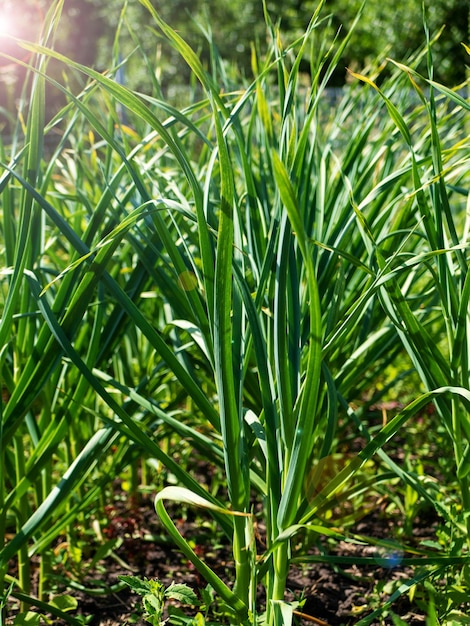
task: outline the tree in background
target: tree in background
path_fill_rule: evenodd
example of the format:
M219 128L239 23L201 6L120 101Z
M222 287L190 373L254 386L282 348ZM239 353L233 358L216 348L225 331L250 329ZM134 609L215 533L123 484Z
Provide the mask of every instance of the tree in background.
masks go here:
M246 72L250 71L250 45L253 40L258 41L262 50L266 38L262 0L251 0L243 2L236 0L151 0L166 21L197 49L201 48L201 55L206 54L199 25L210 25L214 41L224 59L235 64ZM422 0L366 0L363 12L340 66L360 69L374 61L385 62L387 55L402 62L425 43L423 21ZM427 21L432 35L442 32L434 47L436 79L454 86L464 81L468 56L461 43L468 43L470 0L425 0ZM317 5L317 0L266 0L267 9L274 23L279 22L286 41L290 41L303 33ZM93 6L92 15L101 16L101 23L106 22L106 30L102 31L96 62L103 67L110 63L110 43L121 12L122 0L70 0L75 4ZM334 37L338 30L340 37L348 32L363 0L326 0L324 14L332 17L324 23ZM138 34L140 41L147 53L157 50L155 32L148 22L148 15L138 0L129 0L127 12L129 22ZM178 59L167 47L162 51L161 64L167 81L186 83L187 76ZM130 36L124 30L122 34L122 47L128 54L133 46ZM139 84L139 69L133 68L127 78ZM337 85L344 84L346 71L335 75L334 80Z
M250 72L251 42L256 39L262 51L267 37L263 16L263 0L240 1L236 0L177 0L171 1L151 0L162 17L199 51L204 60L209 61L200 26L210 26L214 41L222 57L246 73ZM344 84L347 75L345 67L351 67L360 70L372 62L384 64L388 56L402 62L425 43L423 20L422 0L367 0L361 17L339 67L345 69L334 76L333 81L336 86ZM468 43L470 0L425 0L427 21L432 35L442 32L433 49L436 71L435 78L453 87L464 81L468 56L461 43ZM127 21L138 34L139 42L150 56L158 53L164 81L173 84L186 84L188 76L177 55L164 43L161 50L157 42L162 41L149 23L147 13L138 0L128 0ZM266 0L266 6L273 22L279 22L286 41L291 41L303 33L317 5L317 0ZM104 18L107 28L101 35L96 62L102 68L110 65L111 40L120 17L122 0L80 0L93 7L94 14ZM326 0L323 14L332 16L325 23L324 28L329 30L332 39L337 33L340 38L348 32L363 0ZM141 86L146 72L131 62L127 77L129 83ZM123 55L129 54L135 43L124 28L121 38Z
M376 60L381 64L388 56L400 62L405 60L425 43L423 20L422 0L367 0L362 17L353 33L351 41L345 53L346 65L360 69L366 64ZM426 19L432 36L443 30L437 42L433 47L436 73L434 78L454 87L464 81L468 57L462 43L468 43L470 0L425 0ZM337 28L349 29L361 4L361 0L327 0L327 5L333 16L333 25Z
M205 62L210 63L209 52L201 29L210 27L214 41L224 59L246 73L250 73L251 41L257 40L261 52L266 42L262 0L151 0L162 17L196 48ZM421 0L367 0L362 15L339 67L345 69L334 75L332 85L342 85L346 78L346 66L360 71L373 60L383 64L388 56L402 61L425 42ZM117 26L122 14L123 0L65 0L61 26L55 45L60 51L80 62L104 70L114 66L113 43ZM132 52L139 43L150 58L157 57L164 89L174 85L184 86L190 78L177 55L164 43L149 21L148 13L138 0L128 0L119 41L120 57L131 56L126 69L126 80L130 86L144 90L148 76L140 55ZM468 57L461 42L468 43L470 0L425 0L427 20L432 34L444 29L434 47L436 79L452 86L464 81ZM304 31L317 4L316 0L266 0L267 9L273 22L280 22L285 40L290 42ZM2 12L14 16L17 26L14 33L20 37L33 38L39 14L44 14L50 4L49 0L2 0L0 7L0 50L9 52L5 38L1 37ZM333 38L336 34L340 37L349 31L362 0L326 0L323 14L332 16L323 23ZM6 106L6 82L0 66L0 106Z

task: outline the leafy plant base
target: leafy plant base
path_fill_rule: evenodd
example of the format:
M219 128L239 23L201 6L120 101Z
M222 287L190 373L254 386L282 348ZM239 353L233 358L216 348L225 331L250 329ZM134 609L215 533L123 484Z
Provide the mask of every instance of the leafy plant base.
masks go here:
M318 620L312 623L307 618L299 618L298 624L324 623L330 626L353 625L381 604L397 585L410 577L410 571L399 566L392 568L351 565L341 569L317 563L292 567L288 582L289 600L306 599L301 612ZM132 575L149 578L156 578L166 587L173 583L185 583L196 591L206 585L197 572L170 544L149 540L150 536L157 537L161 531L149 501L146 497L130 510L124 497L118 497L114 503L107 533L122 532L124 541L114 552L118 559L109 556L87 573L83 584L89 588L111 588L119 582L120 575ZM139 608L141 598L126 588L118 592L94 596L82 591L67 591L78 600L78 614L88 617L90 626L113 626L129 624L145 624ZM231 568L230 548L209 544L210 533L202 527L199 519L180 519L181 533L202 542L195 544L206 560L223 579ZM367 536L390 537L397 529L397 520L377 510L358 521L353 531ZM425 610L410 602L406 595L393 605L393 612L376 624L395 624L398 617L411 626L425 623ZM415 520L413 532L417 540L434 539L436 520L423 515ZM335 551L337 556L359 556L364 547L340 543ZM67 580L65 571L59 569L54 574L62 576L63 583ZM10 611L6 624L13 624L15 613ZM62 626L67 622L55 619L51 623ZM185 614L192 612L184 607Z

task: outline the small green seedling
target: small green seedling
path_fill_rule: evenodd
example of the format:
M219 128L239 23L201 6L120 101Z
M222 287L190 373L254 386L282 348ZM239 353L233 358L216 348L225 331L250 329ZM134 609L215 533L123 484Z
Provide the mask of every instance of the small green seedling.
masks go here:
M167 588L157 580L152 580L131 576L118 576L125 583L136 593L142 596L142 601L144 612L143 618L153 626L163 626L167 620L163 618L166 600L174 600L185 605L199 605L199 601L193 590L185 584L179 584L173 583Z

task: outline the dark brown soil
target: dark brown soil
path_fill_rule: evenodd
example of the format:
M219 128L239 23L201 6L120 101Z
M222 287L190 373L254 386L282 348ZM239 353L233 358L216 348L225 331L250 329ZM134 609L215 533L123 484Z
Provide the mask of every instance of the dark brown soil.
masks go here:
M139 598L127 589L111 591L119 582L118 576L124 574L158 579L166 585L182 581L197 591L206 585L194 568L165 538L154 511L151 498L143 497L139 503L129 506L123 498L107 509L107 519L95 524L95 537L101 535L104 540L117 541L112 553L86 571L100 542L91 540L84 549L81 564L72 566L69 558L60 565L55 566L57 590L69 593L78 599L79 607L76 614L91 616L91 626L110 626L147 623L139 615ZM381 564L363 566L352 563L340 566L329 566L323 563L292 565L288 586L290 599L305 599L297 624L316 624L321 626L354 625L386 599L397 581L403 581L410 577L412 571L400 566L399 559L394 567L385 567ZM229 548L213 543L218 533L208 524L206 528L201 521L182 517L178 522L182 533L195 541L196 549L221 577L229 579L232 566ZM386 516L378 508L358 521L351 532L365 536L388 538L393 536L400 521ZM347 542L311 546L310 553L318 555L322 549L334 550L335 554L354 558L371 554L371 547ZM393 606L393 612L407 624L420 625L425 623L425 614L411 604L404 593ZM435 538L435 520L422 515L416 522L413 533L418 538ZM391 617L386 617L372 624L393 624ZM52 624L62 625L62 621L53 618ZM82 584L88 591L79 589ZM71 592L70 585L75 587Z

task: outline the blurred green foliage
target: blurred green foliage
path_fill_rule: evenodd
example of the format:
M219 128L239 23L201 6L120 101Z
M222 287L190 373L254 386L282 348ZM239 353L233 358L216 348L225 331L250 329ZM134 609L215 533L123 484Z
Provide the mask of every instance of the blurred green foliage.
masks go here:
M189 71L165 41L155 45L155 31L148 21L147 12L138 0L76 0L66 0L56 47L65 54L84 64L104 70L113 66L116 29L123 14L124 2L126 7L124 20L119 34L119 48L122 58L131 57L126 67L125 81L129 86L144 89L147 71L140 55L132 55L138 41L150 58L157 56L161 70L160 79L164 88L183 86L189 82ZM211 62L206 38L211 38L230 68L237 67L248 76L251 72L251 44L254 40L261 51L267 46L267 39L262 0L237 1L233 0L151 0L164 20L171 25L198 51L206 64ZM385 72L387 56L402 62L424 44L423 9L421 0L365 0L363 14L331 82L332 86L341 86L347 79L346 67L360 71L373 62ZM432 37L443 29L434 47L435 78L451 87L465 80L468 56L462 43L468 43L470 0L425 0L426 17ZM272 19L281 23L283 34L288 41L303 33L317 4L315 0L266 0L266 7ZM16 28L14 35L26 38L34 37L35 28L50 4L49 0L4 0L0 10L0 22L3 13L21 17L21 27ZM345 37L363 0L327 0L324 28L332 36ZM23 84L24 71L5 72L0 61L0 106L10 108L19 95L17 86ZM0 50L13 53L6 39L0 35ZM50 108L55 108L53 94L50 98Z
M250 70L251 42L255 40L262 50L267 43L262 0L251 0L244 2L229 0L178 0L171 2L153 0L152 4L156 7L164 20L178 30L183 37L197 48L202 46L201 25L210 24L214 41L223 58L249 73ZM388 55L401 62L425 44L422 0L404 0L398 3L393 0L365 0L362 17L345 52L340 70L334 77L335 86L342 85L346 76L345 67L360 69L374 61L384 63ZM468 43L470 0L425 0L426 19L432 35L442 32L434 47L436 79L453 86L464 80L468 58L462 43ZM288 42L303 33L317 5L316 0L266 0L266 7L272 19L281 23L281 30ZM119 19L122 0L71 0L76 3L90 5L97 21L106 25L100 36L96 59L98 65L106 67L109 62L110 43ZM324 23L332 38L338 33L341 38L348 32L363 0L327 0L326 9L332 17ZM155 47L155 34L146 23L146 12L138 0L128 0L127 19L148 51ZM162 68L168 81L185 83L187 76L176 54L167 49L162 49ZM132 47L131 37L123 30L121 36L123 51L128 53ZM131 80L138 80L138 70L133 69ZM208 46L200 50L203 57Z

